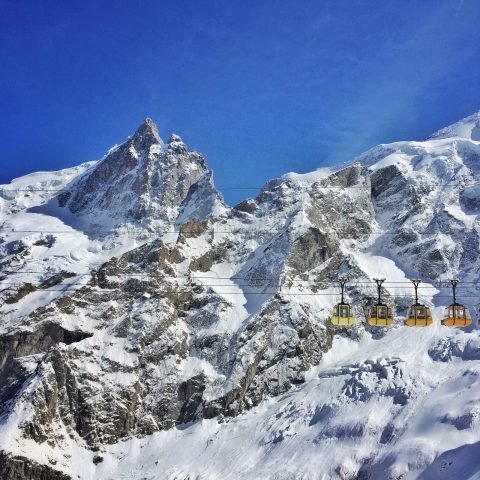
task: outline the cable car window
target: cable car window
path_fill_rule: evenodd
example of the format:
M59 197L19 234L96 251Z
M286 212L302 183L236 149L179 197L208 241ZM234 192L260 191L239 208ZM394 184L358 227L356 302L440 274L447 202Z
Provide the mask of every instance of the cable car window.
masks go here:
M387 318L387 308L383 306L378 306L377 309L377 317L383 319Z
M417 318L425 318L425 309L423 308L417 308L416 310L416 314Z
M463 318L464 316L464 312L463 308L459 307L457 307L456 311L457 315L455 315L459 318Z
M349 315L349 310L348 306L341 306L340 309L340 316L343 317L348 317Z

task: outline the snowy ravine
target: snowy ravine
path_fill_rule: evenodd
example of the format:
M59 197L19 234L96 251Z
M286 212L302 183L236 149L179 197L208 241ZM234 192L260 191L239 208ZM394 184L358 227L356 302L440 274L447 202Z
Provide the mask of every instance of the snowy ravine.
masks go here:
M177 134L164 143L152 121L147 118L129 139L109 150L104 159L57 172L30 174L0 188L0 479L150 479L480 479L480 338L476 324L480 278L480 116L479 112L437 132L424 142L400 142L377 146L347 165L303 174L290 173L267 183L256 199L248 199L233 208L226 205L201 154L190 151ZM452 302L446 279L460 277L459 299L468 305L475 319L473 327L458 329L440 326L444 306ZM364 308L376 296L375 277L385 277L383 298L395 308L396 325L389 329L365 326ZM347 297L354 305L359 324L351 328L335 328L327 321L333 305L340 300L336 281L339 275L349 275ZM407 308L414 300L410 278L421 278L420 301L431 306L435 324L424 329L403 326Z

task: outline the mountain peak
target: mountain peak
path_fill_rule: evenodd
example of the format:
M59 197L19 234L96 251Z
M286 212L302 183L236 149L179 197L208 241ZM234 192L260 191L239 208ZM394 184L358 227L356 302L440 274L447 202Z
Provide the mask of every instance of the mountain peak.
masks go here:
M183 141L179 135L174 133L172 133L170 137L168 142L169 144L172 143L180 142L183 143Z
M176 154L186 154L187 152L187 148L185 144L179 135L172 133L168 142L168 147L169 151L173 152Z
M164 143L160 136L156 125L151 119L147 117L142 122L134 134L130 139L134 147L138 150L142 150L154 144L158 144L162 145Z
M460 137L475 141L480 141L480 111L477 112L435 132L428 138L433 139L440 139L454 137Z
M155 123L147 117L131 137L117 148L112 150L89 172L78 181L73 197L67 201L71 213L81 213L97 218L100 211L106 212L109 219L113 221L139 221L146 224L161 221L173 221L180 212L182 203L199 189L197 182L202 184L204 178L209 172L203 158L198 153L189 151L178 135L172 134L166 149L164 143L160 137ZM208 216L217 204L217 195L213 188L203 188L199 196L206 206L201 212L203 217Z

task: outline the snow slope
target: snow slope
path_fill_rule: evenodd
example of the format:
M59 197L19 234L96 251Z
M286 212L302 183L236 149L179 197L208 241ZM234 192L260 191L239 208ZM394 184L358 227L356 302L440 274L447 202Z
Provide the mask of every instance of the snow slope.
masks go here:
M479 405L480 341L478 334L452 333L437 325L429 330L395 329L379 341L366 334L356 341L338 335L331 349L321 362L308 373L308 381L277 398L267 400L254 410L227 422L219 423L215 418L147 437L119 443L106 452L104 462L86 474L93 478L185 478L194 477L218 479L241 478L355 478L361 471L373 478L422 478L427 479L480 478L477 452L480 429ZM451 356L442 349L448 336L460 349L460 355ZM77 472L82 476L86 473L81 466Z

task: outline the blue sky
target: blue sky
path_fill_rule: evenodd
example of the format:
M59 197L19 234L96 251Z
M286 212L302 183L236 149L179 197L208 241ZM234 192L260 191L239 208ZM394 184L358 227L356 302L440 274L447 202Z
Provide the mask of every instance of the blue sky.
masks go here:
M2 120L0 132L0 183L36 170L53 170L100 158L109 147L124 140L146 116L153 118L165 140L172 131L180 134L189 147L204 154L219 187L255 187L288 171L306 172L321 166L345 162L375 144L407 139L421 139L437 129L480 109L480 1L474 0L370 0L154 1L20 1L0 0L0 109ZM257 191L222 190L227 201L233 203Z

